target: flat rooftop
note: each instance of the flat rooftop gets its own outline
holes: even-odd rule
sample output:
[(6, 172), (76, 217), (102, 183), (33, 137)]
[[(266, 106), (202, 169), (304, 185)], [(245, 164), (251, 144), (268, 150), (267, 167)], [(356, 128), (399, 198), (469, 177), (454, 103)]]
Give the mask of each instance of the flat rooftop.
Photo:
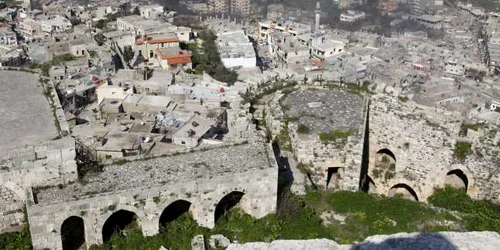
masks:
[(55, 187), (41, 190), (37, 193), (37, 197), (39, 204), (46, 204), (77, 199), (83, 196), (90, 196), (95, 194), (126, 190), (130, 189), (180, 183), (184, 181), (190, 181), (201, 178), (209, 178), (224, 175), (231, 173), (244, 173), (244, 172), (273, 167), (272, 163), (268, 159), (267, 145), (262, 142), (249, 142), (249, 143), (227, 147), (220, 147), (207, 150), (202, 150), (173, 156), (153, 158), (152, 159), (127, 162), (121, 165), (108, 165), (103, 168), (103, 172), (85, 176), (80, 182), (73, 183), (61, 188)]
[(0, 145), (0, 157), (5, 156), (8, 150), (26, 145), (35, 144), (54, 139), (58, 134), (50, 107), (47, 100), (43, 94), (41, 84), (38, 79), (38, 75), (24, 72), (6, 71), (2, 71), (0, 81), (0, 137), (3, 141)]

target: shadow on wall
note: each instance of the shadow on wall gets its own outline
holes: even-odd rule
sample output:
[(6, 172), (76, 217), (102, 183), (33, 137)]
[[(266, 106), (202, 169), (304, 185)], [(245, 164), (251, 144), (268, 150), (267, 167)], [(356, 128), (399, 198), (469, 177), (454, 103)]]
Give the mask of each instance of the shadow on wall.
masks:
[(397, 238), (393, 238), (399, 234), (393, 235), (390, 238), (379, 240), (372, 239), (371, 241), (365, 242), (355, 245), (350, 248), (352, 250), (396, 250), (425, 249), (454, 250), (459, 249), (442, 235), (437, 233), (431, 233), (427, 234), (421, 233), (422, 234), (408, 235), (404, 233), (405, 237)]

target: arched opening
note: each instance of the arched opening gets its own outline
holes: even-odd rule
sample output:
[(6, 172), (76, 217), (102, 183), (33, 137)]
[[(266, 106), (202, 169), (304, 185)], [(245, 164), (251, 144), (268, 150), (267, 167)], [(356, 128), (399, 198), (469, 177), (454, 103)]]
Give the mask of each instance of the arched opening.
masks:
[(168, 223), (173, 221), (190, 210), (192, 204), (190, 202), (183, 200), (177, 200), (166, 207), (163, 211), (160, 217), (159, 221), (160, 225), (160, 229), (163, 231), (166, 227)]
[(396, 158), (394, 153), (390, 150), (386, 148), (384, 148), (380, 150), (376, 153), (379, 155), (383, 155), (381, 156), (385, 155), (391, 158), (392, 158), (393, 161), (396, 162)]
[(109, 217), (106, 221), (103, 226), (102, 233), (104, 243), (109, 240), (113, 234), (117, 233), (121, 236), (125, 235), (128, 230), (140, 227), (139, 222), (137, 215), (135, 213), (125, 210), (118, 210)]
[(387, 181), (395, 177), (396, 171), (396, 158), (393, 152), (385, 148), (380, 150), (376, 154), (376, 156), (374, 164), (370, 174), (373, 178), (378, 180), (382, 179)]
[(339, 171), (340, 169), (340, 167), (329, 167), (327, 171), (327, 177), (326, 188), (333, 189), (338, 189), (340, 186), (341, 175)]
[(455, 169), (448, 172), (445, 178), (445, 185), (451, 186), (451, 187), (459, 189), (463, 189), (467, 190), (468, 188), (468, 179), (466, 175), (463, 171), (459, 169)]
[(244, 194), (243, 192), (235, 191), (233, 191), (222, 198), (217, 205), (215, 211), (215, 222), (217, 222), (222, 215), (223, 215), (229, 210), (237, 205), (238, 205)]
[(398, 185), (394, 185), (389, 191), (388, 195), (389, 197), (393, 197), (397, 195), (400, 195), (404, 198), (412, 200), (418, 201), (418, 197), (415, 191), (409, 186), (405, 184), (396, 184)]
[(63, 250), (70, 250), (85, 249), (86, 247), (84, 246), (85, 242), (85, 235), (84, 222), (82, 218), (77, 216), (72, 216), (63, 221), (60, 231), (61, 237)]

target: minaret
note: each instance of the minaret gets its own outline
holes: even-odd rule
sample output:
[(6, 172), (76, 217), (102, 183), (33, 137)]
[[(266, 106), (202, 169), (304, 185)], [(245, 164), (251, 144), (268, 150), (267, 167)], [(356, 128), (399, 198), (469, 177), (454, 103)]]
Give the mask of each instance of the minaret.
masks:
[(320, 21), (321, 11), (320, 4), (319, 0), (318, 0), (316, 5), (315, 16), (315, 26), (314, 31), (315, 33), (319, 32)]

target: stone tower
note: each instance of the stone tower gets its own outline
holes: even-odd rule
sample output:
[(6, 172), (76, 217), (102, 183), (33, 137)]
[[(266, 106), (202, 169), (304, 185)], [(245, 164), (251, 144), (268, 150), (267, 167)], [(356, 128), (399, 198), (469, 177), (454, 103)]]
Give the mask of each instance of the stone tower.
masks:
[(321, 10), (320, 3), (321, 2), (317, 1), (315, 13), (315, 21), (314, 32), (318, 32), (319, 30), (320, 22)]

